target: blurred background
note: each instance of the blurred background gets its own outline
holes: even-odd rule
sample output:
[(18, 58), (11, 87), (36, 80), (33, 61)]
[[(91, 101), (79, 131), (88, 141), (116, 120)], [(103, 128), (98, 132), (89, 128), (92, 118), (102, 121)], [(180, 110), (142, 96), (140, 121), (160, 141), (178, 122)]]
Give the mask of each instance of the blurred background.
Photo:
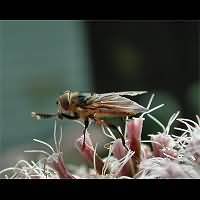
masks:
[[(142, 105), (146, 106), (152, 93), (156, 93), (152, 106), (156, 106), (164, 102), (165, 106), (152, 114), (166, 125), (170, 116), (178, 110), (182, 111), (179, 116), (196, 120), (194, 116), (200, 113), (200, 70), (200, 53), (199, 48), (200, 25), (198, 21), (129, 21), (84, 21), (80, 20), (42, 21), (30, 21), (0, 21), (0, 149), (0, 169), (14, 165), (19, 159), (36, 160), (39, 154), (22, 152), (29, 149), (43, 149), (42, 145), (32, 142), (33, 137), (42, 140), (54, 145), (53, 136), (54, 120), (42, 120), (38, 121), (31, 118), (31, 111), (52, 112), (57, 111), (56, 98), (66, 90), (81, 91), (90, 91), (101, 93), (116, 91), (141, 90), (146, 90), (150, 93), (133, 98)], [(74, 142), (82, 133), (81, 125), (69, 120), (58, 121), (58, 125), (63, 124), (63, 148), (66, 162), (78, 164), (82, 162), (81, 157), (74, 147)], [(107, 138), (103, 134), (101, 130), (93, 125), (89, 130), (92, 134), (92, 141), (100, 143), (99, 151), (104, 154), (103, 147)], [(146, 119), (144, 124), (143, 139), (149, 135), (162, 130), (152, 120)]]

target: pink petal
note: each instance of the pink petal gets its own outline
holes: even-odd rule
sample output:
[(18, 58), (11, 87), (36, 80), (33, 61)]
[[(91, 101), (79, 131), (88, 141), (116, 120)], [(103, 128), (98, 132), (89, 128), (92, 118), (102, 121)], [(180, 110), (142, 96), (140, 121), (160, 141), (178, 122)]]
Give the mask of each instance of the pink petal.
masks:
[[(121, 140), (119, 139), (117, 139), (113, 144), (113, 156), (119, 160), (124, 157), (126, 156), (127, 152), (127, 151), (124, 147)], [(124, 166), (119, 173), (118, 176), (127, 176), (132, 177), (134, 174), (134, 169), (132, 160), (130, 159)]]
[(57, 173), (59, 177), (59, 178), (74, 179), (76, 178), (74, 177), (73, 177), (65, 165), (64, 162), (62, 155), (63, 154), (52, 154), (54, 155), (50, 155), (52, 156), (48, 158), (47, 163), (50, 167), (52, 167)]
[[(84, 150), (82, 147), (83, 143), (83, 135), (79, 138), (76, 140), (75, 145), (78, 150), (85, 159), (90, 165), (93, 165), (94, 163), (94, 155), (95, 151), (93, 146), (92, 143), (91, 139), (88, 133), (86, 133), (85, 140), (85, 146)], [(103, 160), (99, 157), (97, 153), (95, 155), (95, 161), (96, 169), (99, 174), (102, 174), (102, 171), (104, 164)], [(105, 171), (107, 172), (110, 170)]]
[(143, 124), (143, 119), (141, 118), (134, 118), (133, 120), (129, 121), (127, 126), (128, 130), (127, 134), (130, 147), (131, 150), (135, 152), (134, 156), (139, 163), (141, 159), (141, 136)]

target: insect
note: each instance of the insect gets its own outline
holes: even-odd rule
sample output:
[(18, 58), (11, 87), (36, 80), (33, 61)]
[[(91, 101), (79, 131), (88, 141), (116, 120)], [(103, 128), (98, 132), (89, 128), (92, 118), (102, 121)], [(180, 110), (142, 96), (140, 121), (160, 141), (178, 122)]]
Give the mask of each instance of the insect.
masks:
[(84, 127), (83, 134), (84, 136), (82, 148), (85, 149), (85, 134), (87, 129), (89, 125), (89, 119), (94, 120), (97, 125), (101, 125), (116, 129), (119, 134), (123, 144), (126, 148), (124, 136), (121, 133), (116, 126), (103, 120), (102, 118), (107, 117), (132, 117), (138, 113), (142, 113), (148, 110), (144, 107), (126, 97), (127, 96), (135, 96), (141, 94), (146, 93), (146, 91), (136, 91), (116, 92), (100, 94), (92, 93), (85, 93), (66, 91), (60, 96), (59, 96), (57, 100), (58, 110), (56, 113), (46, 113), (32, 112), (32, 117), (39, 119), (43, 118), (45, 119), (53, 117), (57, 117), (60, 119), (66, 118), (68, 119), (75, 120), (82, 119), (84, 122)]

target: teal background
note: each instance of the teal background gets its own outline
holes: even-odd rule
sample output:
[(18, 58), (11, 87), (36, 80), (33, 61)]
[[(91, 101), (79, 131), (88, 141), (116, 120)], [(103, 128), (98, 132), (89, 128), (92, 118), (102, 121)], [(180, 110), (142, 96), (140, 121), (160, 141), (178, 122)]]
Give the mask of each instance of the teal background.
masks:
[[(77, 91), (91, 91), (91, 67), (88, 53), (87, 32), (85, 25), (82, 21), (0, 21), (0, 107), (0, 150), (1, 154), (19, 146), (32, 142), (32, 138), (45, 139), (52, 138), (53, 134), (52, 130), (53, 126), (52, 120), (37, 121), (32, 119), (30, 113), (33, 111), (55, 112), (57, 110), (56, 103), (57, 96), (69, 89)], [(0, 164), (4, 165), (2, 159)]]

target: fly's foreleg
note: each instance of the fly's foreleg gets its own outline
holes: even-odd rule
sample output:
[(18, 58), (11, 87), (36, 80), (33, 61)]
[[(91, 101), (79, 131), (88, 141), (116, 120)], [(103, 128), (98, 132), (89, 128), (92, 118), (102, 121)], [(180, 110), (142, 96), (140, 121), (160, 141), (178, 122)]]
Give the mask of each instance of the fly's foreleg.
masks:
[[(74, 115), (73, 116), (62, 113), (59, 113), (58, 116), (60, 119), (67, 118), (67, 119), (76, 120), (80, 118), (81, 117), (77, 114), (79, 113), (74, 113)], [(89, 120), (87, 117), (84, 121), (84, 127), (85, 125), (83, 132), (83, 139), (82, 150), (84, 150), (85, 146), (85, 137), (86, 131), (89, 125)]]
[(83, 139), (82, 150), (84, 150), (85, 146), (85, 137), (86, 131), (89, 125), (89, 120), (87, 117), (84, 121), (84, 125), (85, 125), (83, 132)]

